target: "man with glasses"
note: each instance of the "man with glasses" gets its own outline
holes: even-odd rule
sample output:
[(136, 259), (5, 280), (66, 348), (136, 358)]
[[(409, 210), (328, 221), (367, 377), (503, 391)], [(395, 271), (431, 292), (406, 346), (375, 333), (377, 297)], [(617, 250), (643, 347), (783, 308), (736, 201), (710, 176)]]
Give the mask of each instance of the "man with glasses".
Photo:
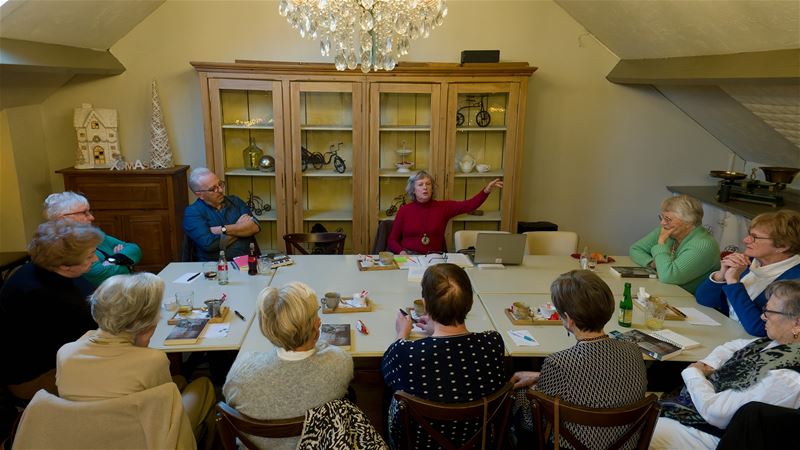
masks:
[(183, 227), (187, 236), (195, 245), (194, 260), (210, 261), (218, 259), (220, 250), (224, 250), (228, 260), (237, 256), (248, 254), (250, 244), (255, 242), (254, 235), (260, 230), (260, 226), (245, 202), (237, 196), (225, 196), (225, 183), (207, 168), (201, 167), (193, 170), (190, 174), (188, 182), (190, 188), (199, 199), (187, 207), (184, 214)]
[[(104, 233), (100, 230), (103, 235), (103, 240), (96, 248), (97, 259), (83, 277), (95, 286), (99, 286), (105, 279), (118, 274), (130, 274), (134, 265), (139, 263), (142, 258), (142, 252), (138, 244), (125, 242)], [(80, 194), (69, 191), (49, 195), (44, 201), (43, 214), (46, 219), (51, 221), (60, 220), (67, 220), (84, 224), (92, 224), (95, 218), (92, 212), (87, 198)]]

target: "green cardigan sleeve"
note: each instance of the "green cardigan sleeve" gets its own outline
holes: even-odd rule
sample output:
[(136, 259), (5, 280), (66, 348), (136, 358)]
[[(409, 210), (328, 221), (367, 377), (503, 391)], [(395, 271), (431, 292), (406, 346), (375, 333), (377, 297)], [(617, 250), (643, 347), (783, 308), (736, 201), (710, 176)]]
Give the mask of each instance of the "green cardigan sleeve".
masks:
[(720, 265), (719, 248), (715, 239), (702, 226), (698, 226), (683, 240), (676, 250), (673, 257), (671, 250), (674, 240), (670, 238), (664, 245), (655, 244), (651, 249), (660, 281), (664, 283), (680, 285), (692, 293), (709, 273), (718, 269)]
[(653, 262), (653, 256), (651, 252), (652, 247), (657, 244), (660, 227), (657, 227), (632, 245), (629, 250), (629, 255), (633, 261), (643, 267), (649, 265), (652, 260)]

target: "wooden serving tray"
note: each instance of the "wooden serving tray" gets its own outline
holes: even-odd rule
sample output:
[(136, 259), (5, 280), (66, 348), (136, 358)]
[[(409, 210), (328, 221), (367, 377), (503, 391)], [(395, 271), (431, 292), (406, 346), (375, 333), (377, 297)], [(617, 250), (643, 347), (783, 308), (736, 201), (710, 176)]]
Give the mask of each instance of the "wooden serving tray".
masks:
[[(678, 321), (682, 321), (687, 320), (685, 316), (680, 314), (676, 308), (668, 304), (667, 305), (667, 313), (664, 320)], [(637, 308), (644, 311), (645, 307), (636, 300), (634, 300), (633, 303)]]
[[(373, 303), (371, 299), (367, 298), (366, 301), (366, 306), (362, 307), (353, 307), (349, 306), (343, 307), (338, 307), (335, 309), (330, 309), (324, 306), (323, 306), (322, 310), (323, 314), (343, 313), (372, 312)], [(343, 297), (343, 299), (352, 299), (352, 297)]]
[(382, 264), (379, 260), (373, 260), (373, 264), (369, 266), (364, 266), (362, 260), (357, 260), (357, 266), (360, 271), (368, 271), (391, 270), (398, 270), (399, 268), (397, 262), (393, 260), (391, 265)]
[[(208, 311), (198, 308), (194, 308), (190, 314), (182, 314), (176, 311), (172, 317), (168, 319), (167, 323), (170, 325), (175, 325), (180, 319), (191, 318), (208, 318)], [(221, 316), (209, 319), (209, 323), (222, 323), (226, 322), (230, 309), (228, 306), (221, 306)]]
[(512, 312), (510, 308), (506, 308), (505, 311), (506, 316), (508, 317), (512, 324), (517, 325), (562, 325), (563, 322), (560, 320), (554, 320), (538, 319), (532, 317), (528, 319), (518, 319)]

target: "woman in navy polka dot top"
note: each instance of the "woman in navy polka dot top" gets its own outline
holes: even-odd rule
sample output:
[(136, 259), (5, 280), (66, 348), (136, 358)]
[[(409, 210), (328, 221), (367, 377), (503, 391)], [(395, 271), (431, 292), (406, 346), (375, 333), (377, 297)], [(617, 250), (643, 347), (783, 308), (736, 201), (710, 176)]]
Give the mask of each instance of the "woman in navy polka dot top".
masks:
[[(465, 270), (453, 264), (440, 264), (427, 268), (422, 281), (422, 296), (426, 306), (427, 315), (421, 318), (419, 322), (428, 337), (414, 341), (408, 339), (412, 326), (412, 319), (399, 313), (396, 320), (397, 340), (386, 351), (382, 361), (382, 371), (386, 385), (393, 391), (401, 390), (418, 397), (433, 401), (448, 403), (463, 403), (475, 400), (490, 394), (501, 388), (508, 379), (503, 370), (504, 348), (502, 338), (495, 330), (472, 334), (465, 326), (465, 319), (473, 304), (472, 286)], [(480, 429), (481, 424), (477, 422), (449, 425), (439, 424), (440, 431), (460, 444)], [(400, 448), (400, 423), (396, 420), (397, 405), (393, 398), (389, 411), (389, 433), (393, 448)], [(437, 448), (422, 429), (401, 438), (413, 439), (413, 448)]]

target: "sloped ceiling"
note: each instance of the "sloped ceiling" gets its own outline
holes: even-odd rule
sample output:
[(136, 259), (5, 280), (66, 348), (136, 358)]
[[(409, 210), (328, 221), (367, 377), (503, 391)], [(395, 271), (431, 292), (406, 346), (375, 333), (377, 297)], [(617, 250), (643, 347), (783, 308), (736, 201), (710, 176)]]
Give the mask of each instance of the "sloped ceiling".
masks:
[(659, 0), (654, 1), (634, 0), (556, 0), (554, 1), (621, 59), (639, 59), (726, 54), (800, 48), (800, 2), (792, 0)]
[(0, 37), (5, 38), (101, 50), (107, 50), (162, 4), (165, 0), (10, 0), (0, 7)]

